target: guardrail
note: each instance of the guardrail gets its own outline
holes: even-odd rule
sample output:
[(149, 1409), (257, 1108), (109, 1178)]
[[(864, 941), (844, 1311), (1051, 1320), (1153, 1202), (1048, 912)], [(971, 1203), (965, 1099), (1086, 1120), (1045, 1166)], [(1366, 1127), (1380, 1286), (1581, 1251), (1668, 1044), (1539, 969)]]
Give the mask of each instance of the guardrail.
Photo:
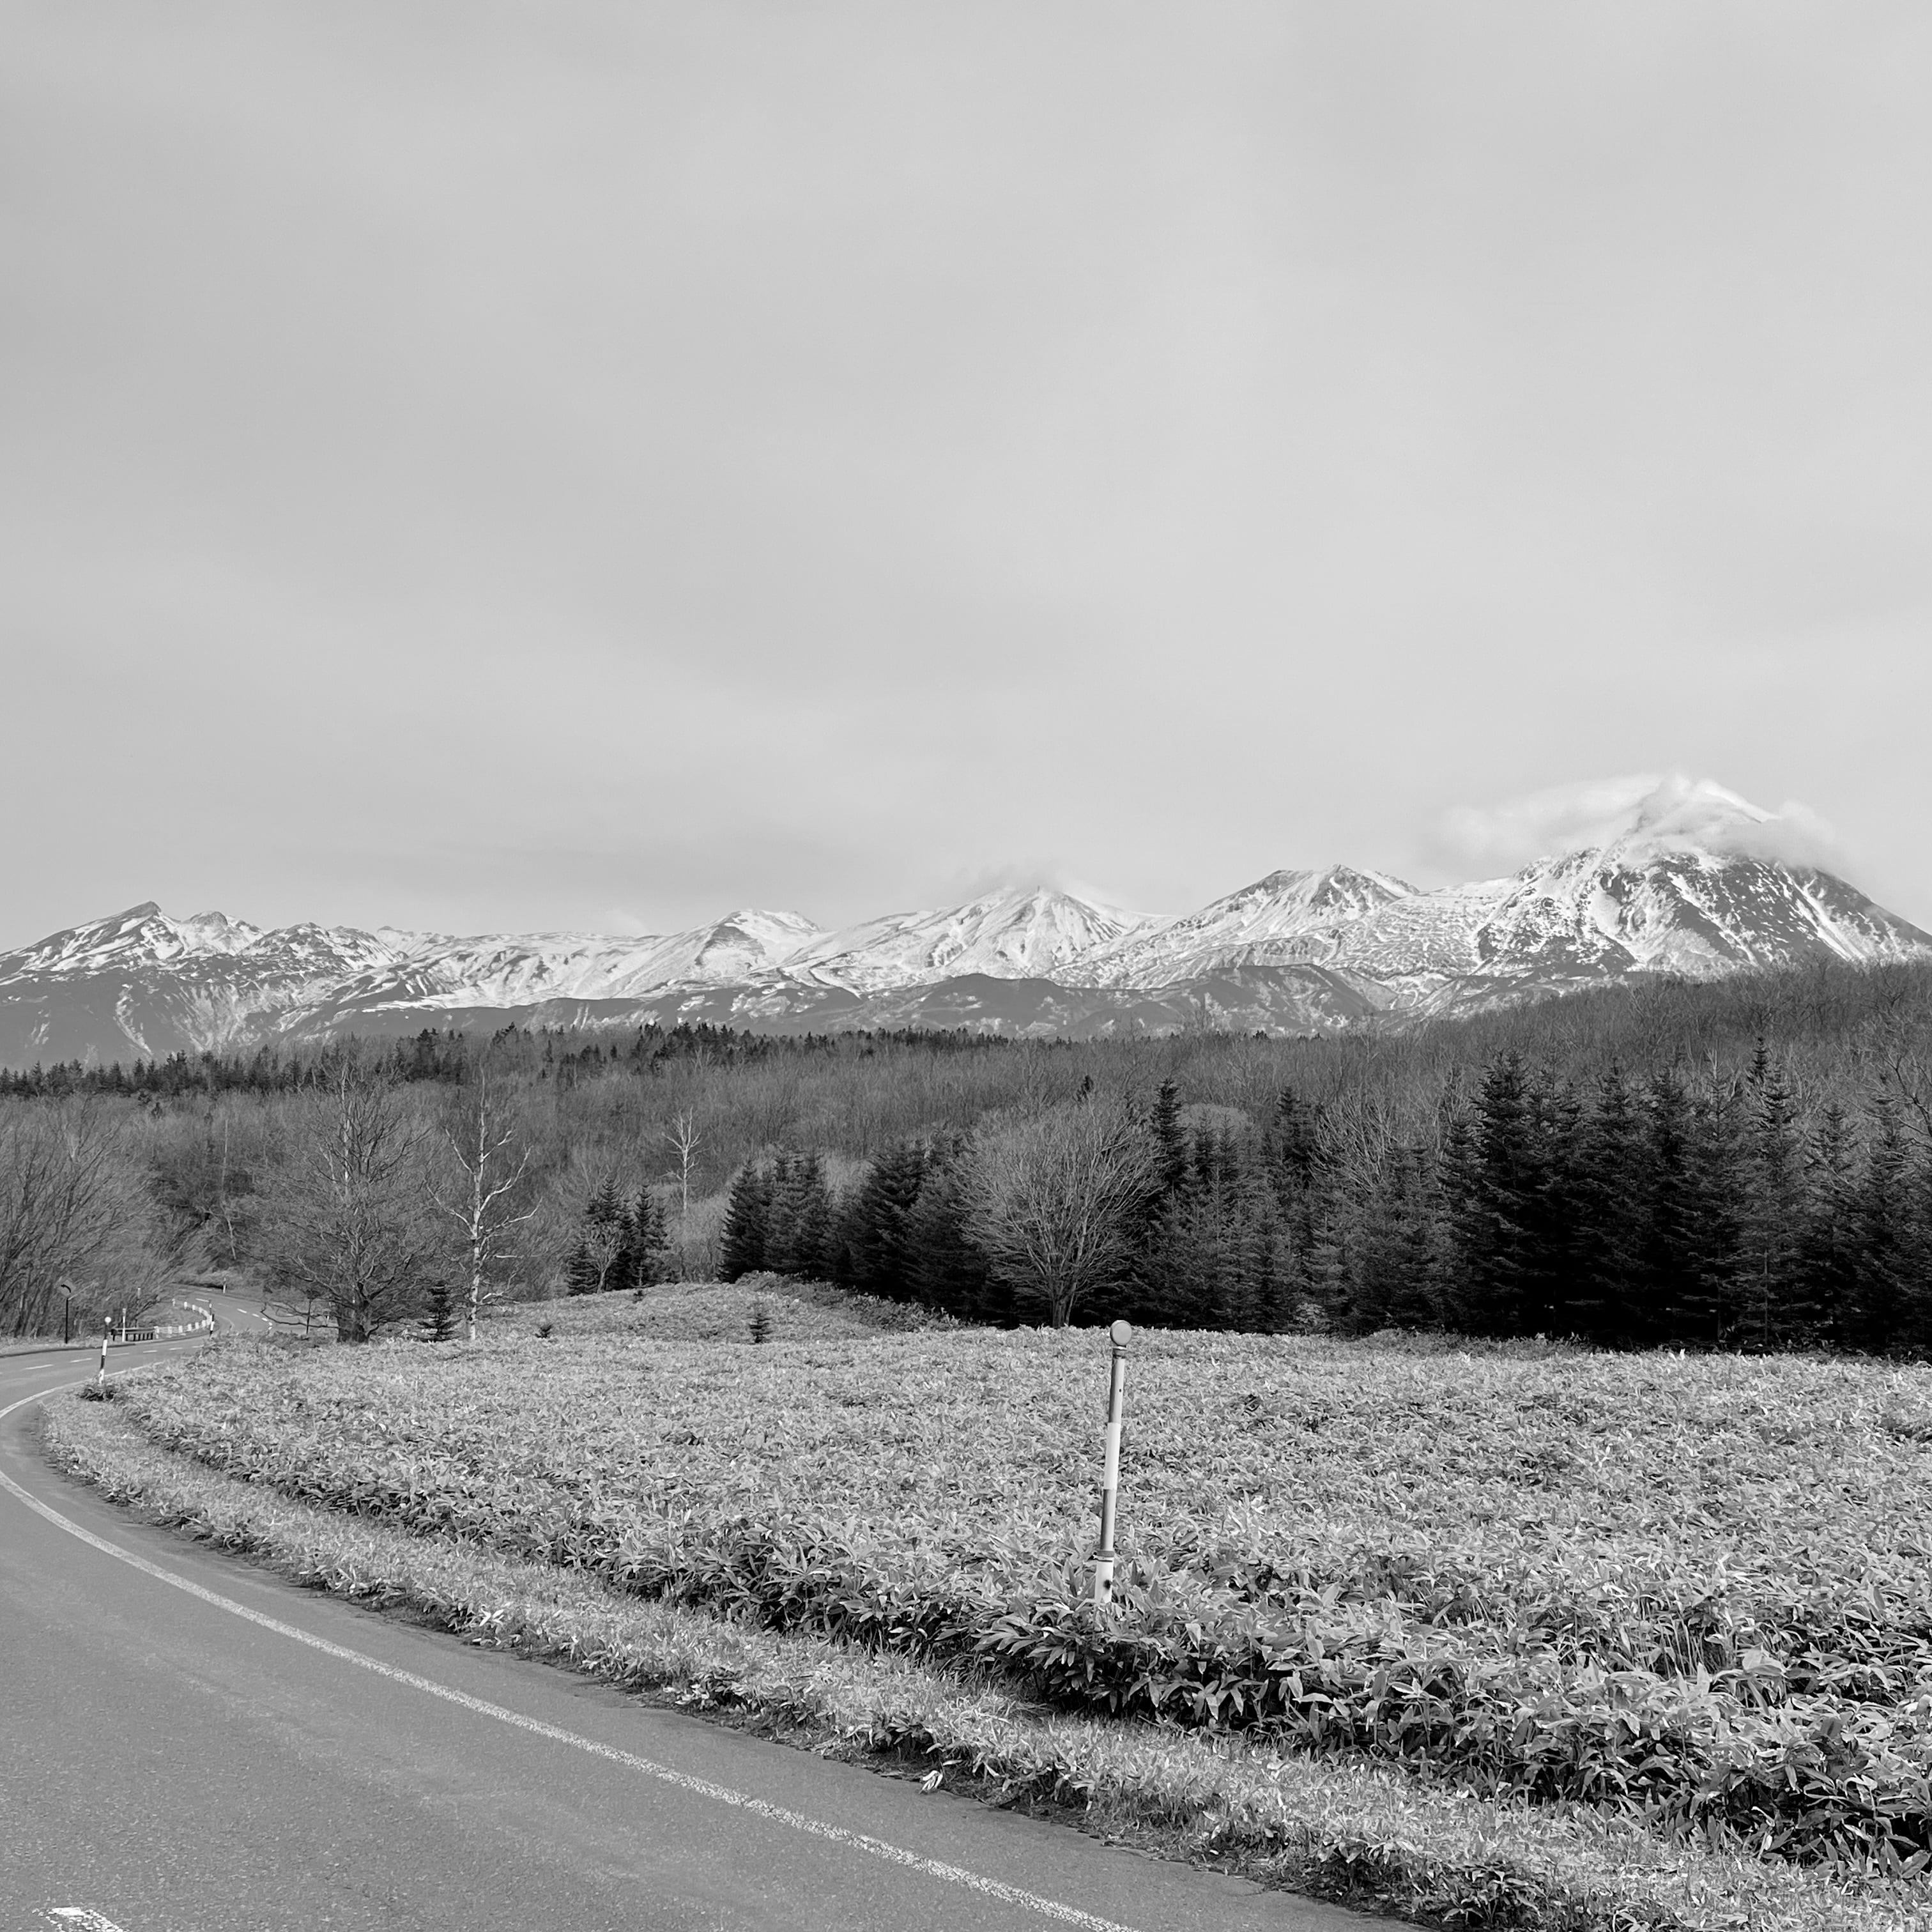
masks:
[(146, 1327), (124, 1326), (110, 1331), (115, 1341), (123, 1342), (134, 1342), (176, 1339), (197, 1334), (212, 1332), (214, 1325), (211, 1312), (202, 1304), (183, 1301), (176, 1305), (194, 1310), (200, 1318), (188, 1323), (152, 1324)]

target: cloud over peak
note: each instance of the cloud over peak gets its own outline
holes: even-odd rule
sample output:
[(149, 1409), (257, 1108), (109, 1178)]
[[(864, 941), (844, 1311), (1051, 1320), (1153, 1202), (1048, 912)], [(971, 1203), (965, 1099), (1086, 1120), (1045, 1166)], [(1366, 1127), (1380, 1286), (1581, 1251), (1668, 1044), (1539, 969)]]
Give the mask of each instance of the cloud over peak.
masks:
[(1787, 800), (1774, 812), (1766, 811), (1712, 779), (1652, 773), (1628, 775), (1548, 789), (1489, 806), (1455, 807), (1442, 814), (1431, 842), (1434, 856), (1468, 874), (1496, 876), (1564, 852), (1618, 845), (1631, 857), (1694, 849), (1746, 856), (1838, 872), (1844, 869), (1845, 853), (1834, 830), (1822, 817), (1799, 801)]

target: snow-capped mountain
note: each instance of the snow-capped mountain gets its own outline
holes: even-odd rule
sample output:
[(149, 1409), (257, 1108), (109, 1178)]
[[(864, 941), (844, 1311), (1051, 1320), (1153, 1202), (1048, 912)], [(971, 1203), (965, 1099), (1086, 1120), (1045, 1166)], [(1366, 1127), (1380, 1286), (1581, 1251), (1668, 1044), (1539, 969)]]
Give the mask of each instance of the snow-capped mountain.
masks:
[(328, 928), (307, 923), (268, 933), (213, 911), (178, 920), (170, 918), (154, 902), (145, 902), (119, 914), (52, 934), (19, 952), (0, 956), (0, 974), (46, 973), (74, 976), (167, 965), (183, 968), (269, 950), (283, 972), (310, 968), (324, 974), (343, 974), (394, 956), (394, 950), (378, 935), (350, 928)]
[(1415, 889), (1389, 875), (1336, 866), (1321, 872), (1280, 870), (1189, 915), (1160, 923), (1089, 955), (1078, 968), (1082, 982), (1096, 986), (1165, 986), (1234, 967), (1300, 962), (1310, 958), (1310, 938), (1353, 923), (1396, 900), (1414, 896)]
[(412, 1026), (450, 1024), (453, 1015), (525, 1010), (555, 1000), (613, 1002), (646, 997), (667, 986), (697, 988), (740, 983), (770, 971), (821, 929), (797, 914), (744, 910), (690, 932), (639, 938), (566, 933), (473, 938), (304, 925), (266, 931), (214, 913), (172, 920), (151, 903), (59, 933), (0, 958), (0, 1063), (94, 1057), (124, 1058), (226, 1047), (266, 1039), (362, 1030), (394, 1030), (396, 1015), (413, 1016)]
[(433, 1007), (513, 1006), (554, 999), (608, 1000), (647, 994), (668, 986), (736, 983), (772, 970), (821, 931), (799, 914), (742, 909), (706, 926), (666, 936), (628, 937), (566, 933), (460, 938), (433, 934), (385, 933), (397, 943), (393, 955), (344, 982), (343, 996), (378, 1004), (405, 1001)]
[(1507, 878), (1394, 899), (1333, 931), (1310, 936), (1304, 958), (1399, 988), (1404, 1004), (1427, 1008), (1466, 1004), (1490, 991), (1522, 995), (1642, 971), (1705, 978), (1750, 968), (1774, 968), (1821, 956), (1868, 962), (1912, 956), (1932, 945), (1932, 938), (1828, 872), (1771, 857), (1772, 816), (1712, 784), (1672, 794), (1673, 810), (1660, 818), (1645, 814), (1603, 844), (1540, 861)]
[(352, 1033), (392, 1034), (433, 1026), (706, 1022), (778, 1031), (920, 1025), (1070, 1034), (1210, 1024), (1303, 1031), (1502, 1004), (1654, 973), (1700, 978), (1831, 958), (1861, 963), (1932, 957), (1932, 938), (1791, 850), (1782, 822), (1718, 787), (1666, 784), (1606, 837), (1500, 878), (1430, 891), (1351, 867), (1277, 872), (1180, 917), (1132, 913), (1046, 887), (995, 891), (956, 908), (890, 916), (831, 932), (796, 913), (743, 910), (690, 932), (637, 938), (568, 933), (470, 937), (305, 925), (266, 930), (211, 912), (175, 920), (147, 903), (0, 956), (0, 1063), (122, 1058)]
[(1078, 975), (1082, 964), (1123, 940), (1166, 923), (1161, 916), (1125, 911), (1042, 886), (998, 890), (956, 908), (888, 916), (831, 934), (802, 947), (784, 963), (788, 971), (826, 984), (865, 992), (924, 984), (970, 974), (1004, 979), (1061, 980)]

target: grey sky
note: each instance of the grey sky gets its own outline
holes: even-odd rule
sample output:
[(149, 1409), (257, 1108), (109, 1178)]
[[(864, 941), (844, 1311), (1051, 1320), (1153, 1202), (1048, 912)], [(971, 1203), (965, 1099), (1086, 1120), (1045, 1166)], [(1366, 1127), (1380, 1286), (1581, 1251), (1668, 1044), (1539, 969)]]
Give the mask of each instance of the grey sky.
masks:
[(794, 907), (830, 923), (1043, 873), (1136, 906), (1182, 910), (1276, 866), (1346, 859), (1432, 882), (1484, 868), (1524, 814), (1459, 815), (1571, 783), (1677, 769), (1822, 815), (1859, 884), (1931, 922), (1932, 355), (1932, 14), (1900, 5), (1018, 4), (212, 4), (0, 0), (0, 647), (7, 658), (0, 944), (152, 896), (175, 911), (476, 928), (685, 925), (740, 903)]

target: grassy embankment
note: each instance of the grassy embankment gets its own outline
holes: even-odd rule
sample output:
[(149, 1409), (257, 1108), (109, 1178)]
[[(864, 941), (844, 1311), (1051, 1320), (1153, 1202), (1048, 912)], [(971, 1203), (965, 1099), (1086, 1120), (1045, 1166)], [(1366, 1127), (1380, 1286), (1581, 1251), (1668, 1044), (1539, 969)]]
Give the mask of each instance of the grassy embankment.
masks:
[(1130, 1583), (1110, 1626), (1084, 1607), (1103, 1352), (1090, 1334), (872, 1331), (863, 1309), (766, 1295), (770, 1346), (745, 1346), (752, 1292), (689, 1289), (526, 1312), (472, 1349), (398, 1346), (299, 1355), (230, 1346), (128, 1386), (113, 1408), (55, 1411), (56, 1450), (116, 1494), (305, 1577), (766, 1723), (1082, 1809), (1090, 1827), (1230, 1858), (1280, 1882), (1378, 1899), (1414, 1915), (1499, 1925), (1904, 1928), (1932, 1916), (1924, 1853), (1932, 1748), (1931, 1370), (1856, 1365), (1150, 1334), (1135, 1347), (1123, 1508)]

